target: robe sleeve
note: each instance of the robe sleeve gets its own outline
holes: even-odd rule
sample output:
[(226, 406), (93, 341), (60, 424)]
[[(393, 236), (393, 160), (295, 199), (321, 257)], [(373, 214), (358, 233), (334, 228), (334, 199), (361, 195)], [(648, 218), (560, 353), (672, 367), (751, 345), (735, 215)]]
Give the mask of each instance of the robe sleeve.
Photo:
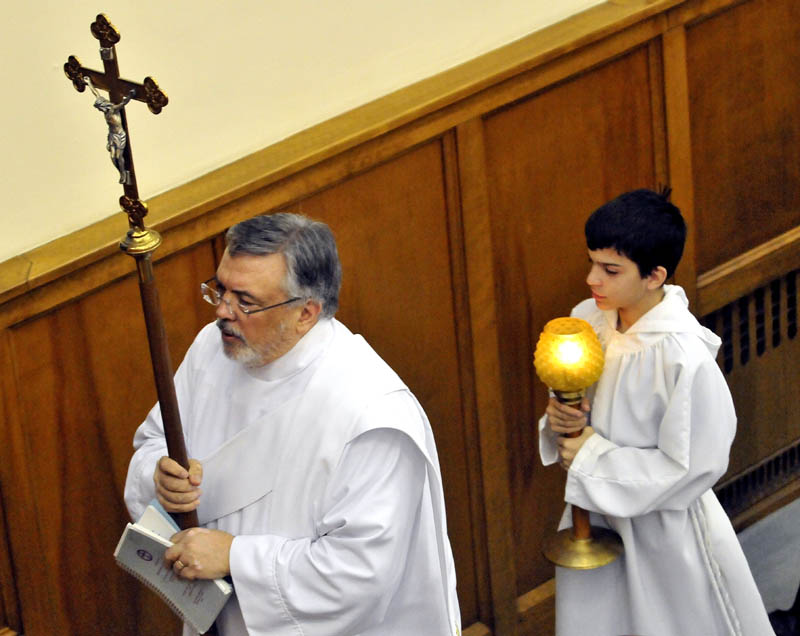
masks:
[(380, 624), (401, 578), (416, 524), (426, 478), (426, 461), (412, 440), (400, 431), (384, 428), (369, 430), (350, 442), (333, 474), (322, 505), (315, 538), (289, 539), (272, 535), (240, 535), (235, 538), (230, 553), (231, 571), (239, 603), (249, 631), (278, 636), (301, 633), (307, 636), (329, 634), (356, 634)]
[(547, 415), (545, 414), (540, 419), (538, 424), (539, 436), (539, 445), (540, 457), (543, 465), (546, 466), (556, 463), (559, 457), (557, 442), (558, 435), (551, 430), (547, 424)]
[(622, 447), (596, 433), (585, 442), (573, 461), (568, 472), (565, 498), (568, 502), (597, 513), (627, 518), (643, 515), (655, 510), (684, 510), (719, 479), (727, 468), (729, 451), (735, 432), (736, 419), (730, 392), (715, 362), (708, 358), (694, 368), (681, 369), (660, 424), (657, 448)]
[(137, 430), (134, 439), (134, 448), (136, 449), (129, 465), (124, 493), (124, 499), (131, 518), (136, 521), (141, 515), (148, 504), (155, 496), (155, 486), (153, 478), (156, 463), (160, 457), (168, 454), (165, 440), (161, 423), (161, 418), (158, 402)]

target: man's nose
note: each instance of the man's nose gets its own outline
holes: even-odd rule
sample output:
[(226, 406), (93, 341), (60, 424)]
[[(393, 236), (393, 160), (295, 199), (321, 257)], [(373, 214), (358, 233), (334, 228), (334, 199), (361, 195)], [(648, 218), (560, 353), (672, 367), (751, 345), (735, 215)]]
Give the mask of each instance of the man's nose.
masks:
[(229, 301), (223, 296), (220, 300), (220, 303), (216, 307), (216, 316), (219, 318), (230, 320), (236, 317), (231, 305)]
[(595, 267), (591, 267), (587, 275), (586, 280), (587, 285), (592, 286), (598, 285), (599, 281), (595, 271)]

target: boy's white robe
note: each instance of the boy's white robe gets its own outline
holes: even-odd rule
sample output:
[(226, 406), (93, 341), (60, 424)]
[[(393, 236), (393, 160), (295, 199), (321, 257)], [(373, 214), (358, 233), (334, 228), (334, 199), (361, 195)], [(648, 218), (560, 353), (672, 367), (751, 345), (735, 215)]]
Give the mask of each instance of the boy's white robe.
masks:
[[(200, 332), (174, 377), (189, 456), (201, 459), (204, 467), (199, 521), (204, 527), (221, 529), (235, 535), (229, 558), (236, 595), (217, 620), (223, 636), (294, 636), (455, 634), (460, 627), (453, 561), (448, 540), (438, 460), (430, 426), (419, 404), (398, 377), (362, 339), (336, 320), (322, 320), (289, 353), (262, 368), (249, 370), (225, 357), (217, 328), (211, 323)], [(124, 498), (134, 519), (154, 495), (152, 476), (157, 459), (166, 453), (160, 414), (157, 404), (136, 433)]]
[[(603, 375), (589, 394), (591, 402), (590, 423), (596, 433), (585, 442), (568, 470), (565, 501), (591, 511), (591, 524), (613, 528), (623, 538), (625, 555), (610, 565), (589, 572), (556, 568), (557, 636), (652, 636), (723, 635), (770, 636), (774, 634), (747, 563), (728, 518), (711, 489), (727, 469), (729, 452), (736, 428), (736, 418), (729, 390), (715, 360), (720, 338), (696, 322), (681, 287), (666, 285), (664, 298), (624, 333), (617, 332), (617, 311), (600, 311), (592, 299), (580, 303), (571, 314), (593, 324), (606, 353)], [(540, 454), (545, 465), (558, 461), (556, 440), (544, 417), (540, 421)], [(571, 516), (568, 504), (559, 527), (570, 527)]]

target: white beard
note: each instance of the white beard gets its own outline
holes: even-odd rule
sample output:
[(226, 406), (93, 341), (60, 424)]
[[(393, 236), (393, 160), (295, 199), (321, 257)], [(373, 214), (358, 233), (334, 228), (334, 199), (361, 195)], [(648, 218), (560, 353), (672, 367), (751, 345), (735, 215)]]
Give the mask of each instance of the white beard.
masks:
[(223, 340), (222, 342), (225, 355), (230, 359), (240, 363), (249, 368), (258, 368), (279, 357), (278, 351), (283, 340), (282, 336), (286, 330), (286, 326), (282, 321), (279, 325), (278, 341), (270, 343), (261, 351), (249, 344), (240, 332), (219, 318), (216, 323), (220, 330), (239, 338), (241, 342), (233, 343)]

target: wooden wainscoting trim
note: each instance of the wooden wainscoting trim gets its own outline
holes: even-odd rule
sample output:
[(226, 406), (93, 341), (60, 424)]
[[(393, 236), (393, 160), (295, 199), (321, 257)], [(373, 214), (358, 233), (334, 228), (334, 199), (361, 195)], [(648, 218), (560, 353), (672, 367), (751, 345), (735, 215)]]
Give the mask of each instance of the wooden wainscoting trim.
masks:
[[(466, 628), (462, 632), (462, 636), (492, 636), (492, 630), (484, 624), (480, 622), (476, 622)], [(0, 636), (4, 636), (3, 635), (0, 631)]]
[(743, 471), (717, 485), (714, 489), (723, 507), (730, 517), (736, 533), (740, 531), (800, 497), (800, 440), (797, 440)]
[(495, 285), (487, 180), (483, 120), (476, 118), (457, 128), (459, 176), (462, 187), (462, 213), (464, 220), (464, 250), (469, 288), (469, 312), (476, 393), (475, 398), (478, 417), (480, 458), (483, 481), (484, 509), (494, 628), (499, 635), (512, 636), (517, 634), (514, 601), (516, 597), (516, 576), (507, 443), (508, 436), (502, 405), (502, 377), (498, 349)]
[(517, 607), (522, 635), (548, 636), (555, 633), (555, 579), (553, 578), (523, 595), (517, 599)]
[(669, 28), (682, 24), (690, 26), (700, 21), (710, 18), (716, 14), (738, 5), (751, 0), (691, 0), (668, 13)]
[(648, 65), (653, 134), (653, 173), (657, 184), (669, 184), (668, 145), (664, 82), (664, 68), (663, 41), (654, 38), (647, 44), (648, 54)]
[(675, 276), (676, 282), (684, 287), (691, 307), (696, 307), (696, 270), (695, 239), (696, 227), (694, 209), (694, 196), (692, 168), (692, 158), (688, 74), (686, 54), (686, 32), (684, 26), (680, 25), (669, 30), (663, 36), (664, 79), (668, 152), (668, 163), (671, 187), (674, 189), (672, 199), (681, 210), (688, 227), (684, 256)]
[(697, 280), (697, 315), (704, 316), (749, 293), (768, 283), (772, 280), (800, 267), (800, 225), (700, 275)]
[[(14, 257), (1, 263), (0, 264), (0, 303), (12, 293), (20, 289), (30, 277), (30, 270), (32, 266), (32, 262), (30, 256), (31, 252)], [(52, 241), (49, 245), (56, 242)]]
[(492, 604), (488, 556), (483, 548), (488, 544), (486, 525), (484, 518), (483, 503), (485, 498), (481, 470), (480, 438), (473, 348), (472, 344), (469, 301), (466, 294), (455, 291), (468, 289), (467, 260), (464, 239), (464, 225), (460, 192), (458, 152), (455, 133), (451, 132), (443, 136), (442, 143), (447, 211), (450, 241), (450, 258), (453, 275), (456, 339), (458, 349), (460, 381), (462, 389), (461, 401), (464, 412), (464, 430), (465, 446), (467, 450), (470, 516), (474, 521), (472, 525), (472, 541), (476, 548), (473, 553), (478, 604), (478, 619), (490, 621), (492, 614)]
[(793, 481), (755, 504), (731, 519), (732, 525), (737, 533), (783, 507), (796, 500), (800, 495), (800, 478)]
[[(0, 491), (0, 625), (9, 624), (20, 626), (21, 620), (16, 589), (16, 584), (11, 557), (8, 526), (5, 520), (6, 514), (3, 506), (2, 491)], [(4, 633), (0, 631), (0, 636)]]
[[(331, 119), (149, 200), (148, 226), (163, 232), (217, 209), (240, 198), (410, 123), (426, 125), (425, 118), (491, 87), (615, 35), (662, 14), (687, 0), (638, 0), (629, 2), (606, 2), (460, 65)], [(0, 304), (85, 266), (113, 255), (127, 228), (125, 217), (121, 212), (0, 264)], [(651, 36), (661, 29), (662, 21), (638, 35), (639, 39)], [(596, 64), (603, 60), (596, 59), (587, 61)], [(482, 102), (482, 108), (493, 106)]]

